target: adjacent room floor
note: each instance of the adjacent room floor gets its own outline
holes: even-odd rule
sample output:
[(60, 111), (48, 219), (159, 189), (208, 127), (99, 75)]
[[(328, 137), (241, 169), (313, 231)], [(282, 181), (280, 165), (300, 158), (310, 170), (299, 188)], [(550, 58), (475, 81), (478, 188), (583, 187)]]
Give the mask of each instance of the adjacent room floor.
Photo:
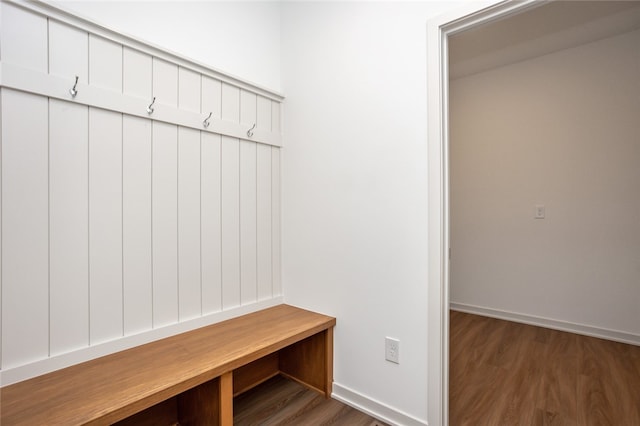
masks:
[(450, 311), (450, 425), (592, 425), (640, 425), (640, 347), (591, 337), (453, 311)]

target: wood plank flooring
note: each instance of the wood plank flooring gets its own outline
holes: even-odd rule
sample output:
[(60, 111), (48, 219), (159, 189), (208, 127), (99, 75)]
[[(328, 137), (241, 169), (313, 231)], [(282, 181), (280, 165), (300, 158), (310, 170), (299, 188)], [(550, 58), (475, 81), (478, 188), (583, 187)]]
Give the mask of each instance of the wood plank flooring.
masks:
[(333, 399), (326, 399), (318, 393), (308, 389), (298, 383), (281, 376), (277, 376), (235, 398), (234, 403), (234, 426), (241, 426), (259, 425), (263, 426), (296, 425), (323, 426), (328, 425), (363, 426), (387, 426), (387, 425), (353, 408)]
[(450, 425), (577, 425), (582, 426), (601, 425), (640, 426), (640, 347), (538, 327), (458, 312), (450, 312)]

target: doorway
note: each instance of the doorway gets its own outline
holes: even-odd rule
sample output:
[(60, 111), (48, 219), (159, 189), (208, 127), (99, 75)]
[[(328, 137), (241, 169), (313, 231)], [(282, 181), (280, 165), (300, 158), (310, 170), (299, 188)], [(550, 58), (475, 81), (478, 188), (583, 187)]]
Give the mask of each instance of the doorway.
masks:
[[(448, 346), (449, 342), (448, 325), (450, 294), (450, 195), (449, 90), (450, 64), (455, 58), (450, 57), (452, 44), (466, 33), (474, 35), (476, 56), (463, 62), (458, 59), (458, 66), (480, 69), (488, 64), (482, 59), (492, 55), (489, 44), (478, 35), (478, 31), (499, 33), (493, 35), (503, 58), (507, 58), (507, 63), (526, 59), (526, 55), (532, 56), (544, 54), (536, 43), (528, 43), (526, 37), (532, 38), (531, 32), (525, 31), (521, 20), (525, 15), (535, 16), (544, 13), (544, 7), (563, 7), (572, 2), (508, 2), (484, 8), (470, 6), (465, 10), (443, 17), (429, 24), (428, 50), (429, 157), (430, 182), (429, 203), (430, 284), (429, 319), (430, 344), (433, 356), (429, 363), (429, 395), (439, 395), (439, 398), (431, 398), (429, 409), (430, 423), (448, 424)], [(571, 15), (563, 18), (544, 20), (545, 26), (535, 25), (533, 30), (540, 29), (539, 38), (554, 32), (564, 32), (586, 23), (595, 17)], [(519, 30), (515, 33), (519, 47), (505, 55), (506, 43), (513, 42), (513, 37), (503, 37), (496, 28), (512, 26)], [(469, 51), (474, 52), (474, 47), (472, 42)], [(591, 31), (594, 37), (603, 37)]]

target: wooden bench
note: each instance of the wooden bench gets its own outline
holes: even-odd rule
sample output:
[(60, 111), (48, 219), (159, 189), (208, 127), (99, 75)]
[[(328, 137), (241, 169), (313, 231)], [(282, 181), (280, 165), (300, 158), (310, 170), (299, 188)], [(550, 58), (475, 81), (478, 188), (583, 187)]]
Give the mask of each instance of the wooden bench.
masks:
[(288, 376), (330, 397), (332, 382), (334, 318), (286, 305), (270, 308), (116, 353), (8, 386), (0, 389), (1, 410), (0, 425), (78, 425), (82, 424), (155, 425), (216, 425), (229, 426), (233, 424), (233, 397), (278, 374)]

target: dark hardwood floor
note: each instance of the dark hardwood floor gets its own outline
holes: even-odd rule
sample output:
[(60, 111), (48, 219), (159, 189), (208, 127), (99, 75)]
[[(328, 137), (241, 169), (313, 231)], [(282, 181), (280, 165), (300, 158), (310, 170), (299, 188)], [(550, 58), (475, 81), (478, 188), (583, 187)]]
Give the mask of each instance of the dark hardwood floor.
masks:
[(280, 376), (277, 376), (235, 398), (234, 403), (234, 425), (239, 426), (259, 425), (264, 426), (289, 425), (321, 426), (326, 425), (364, 426), (385, 426), (387, 425), (353, 408), (333, 399), (326, 399), (316, 392), (308, 389), (298, 383)]
[(640, 347), (538, 327), (458, 312), (450, 311), (450, 425), (587, 425), (640, 426)]

